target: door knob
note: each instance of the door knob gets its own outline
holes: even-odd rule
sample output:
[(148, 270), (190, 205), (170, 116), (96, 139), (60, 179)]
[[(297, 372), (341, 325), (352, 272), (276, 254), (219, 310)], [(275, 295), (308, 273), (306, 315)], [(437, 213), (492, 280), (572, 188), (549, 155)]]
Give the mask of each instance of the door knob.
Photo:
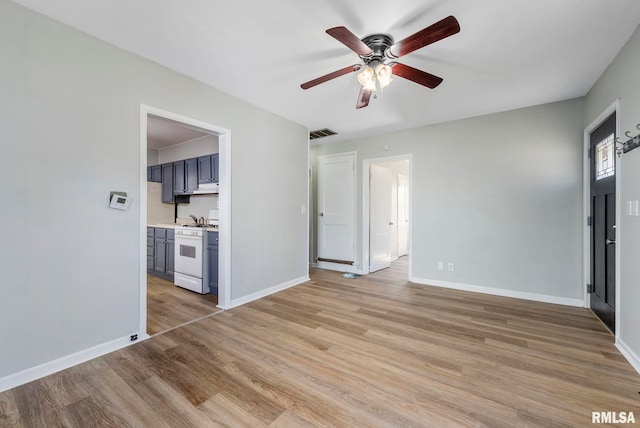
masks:
[(608, 245), (611, 245), (616, 243), (615, 240), (611, 240), (607, 238), (605, 242), (607, 246)]
[(320, 217), (323, 217), (324, 215), (323, 211), (322, 213), (321, 211), (319, 214)]
[(394, 223), (393, 222), (389, 222), (389, 224), (391, 227)]

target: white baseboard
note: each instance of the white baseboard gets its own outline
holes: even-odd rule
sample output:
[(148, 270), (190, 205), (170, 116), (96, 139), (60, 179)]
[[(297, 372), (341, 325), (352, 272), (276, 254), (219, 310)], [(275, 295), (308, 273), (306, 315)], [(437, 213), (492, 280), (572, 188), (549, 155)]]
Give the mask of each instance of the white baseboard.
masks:
[(430, 285), (445, 288), (482, 293), (486, 294), (523, 299), (528, 300), (562, 305), (580, 307), (584, 307), (584, 301), (580, 299), (576, 299), (566, 298), (535, 293), (524, 292), (505, 289), (466, 284), (436, 280), (432, 280), (412, 277), (408, 281), (424, 285)]
[(150, 335), (137, 333), (139, 339), (133, 342), (130, 339), (130, 335), (83, 350), (24, 370), (0, 379), (0, 392), (5, 391), (74, 366), (142, 341), (149, 338)]
[(317, 268), (330, 270), (335, 271), (352, 273), (362, 275), (364, 274), (363, 270), (353, 265), (344, 264), (319, 261), (315, 264)]
[(640, 357), (633, 351), (631, 349), (627, 344), (618, 338), (616, 340), (615, 346), (627, 360), (636, 371), (640, 374)]
[(230, 301), (228, 307), (225, 309), (230, 309), (259, 299), (294, 286), (305, 282), (310, 280), (309, 276), (305, 275), (296, 279), (283, 283), (276, 285), (264, 290), (259, 291), (243, 297), (236, 299)]

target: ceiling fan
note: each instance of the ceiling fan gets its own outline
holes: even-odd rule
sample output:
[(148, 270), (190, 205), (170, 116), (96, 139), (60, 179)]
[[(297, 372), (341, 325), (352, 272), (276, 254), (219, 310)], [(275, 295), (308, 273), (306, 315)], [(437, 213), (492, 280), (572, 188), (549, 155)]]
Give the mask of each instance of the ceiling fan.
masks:
[(357, 77), (361, 87), (357, 102), (356, 108), (366, 107), (369, 103), (372, 92), (377, 90), (378, 86), (382, 89), (392, 81), (392, 75), (396, 75), (432, 89), (438, 86), (444, 80), (439, 77), (409, 66), (396, 62), (395, 60), (414, 51), (459, 32), (461, 27), (455, 17), (449, 16), (437, 22), (396, 43), (389, 34), (373, 34), (360, 39), (345, 27), (337, 27), (326, 30), (327, 33), (352, 50), (359, 56), (363, 63), (349, 66), (301, 84), (301, 88), (305, 90), (343, 75), (364, 69)]

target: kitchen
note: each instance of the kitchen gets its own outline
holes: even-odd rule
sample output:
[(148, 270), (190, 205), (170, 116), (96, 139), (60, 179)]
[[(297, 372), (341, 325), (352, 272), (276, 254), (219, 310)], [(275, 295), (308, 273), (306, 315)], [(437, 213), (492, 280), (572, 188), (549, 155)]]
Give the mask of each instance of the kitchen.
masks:
[(147, 131), (147, 332), (151, 335), (176, 327), (184, 323), (218, 311), (218, 260), (219, 218), (218, 214), (219, 160), (218, 137), (204, 130), (163, 118), (149, 116)]

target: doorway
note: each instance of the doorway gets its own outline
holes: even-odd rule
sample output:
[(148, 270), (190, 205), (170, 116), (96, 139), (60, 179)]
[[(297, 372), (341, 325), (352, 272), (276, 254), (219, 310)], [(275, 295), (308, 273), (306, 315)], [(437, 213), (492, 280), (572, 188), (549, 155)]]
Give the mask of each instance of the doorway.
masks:
[[(184, 116), (141, 104), (140, 115), (140, 163), (141, 167), (140, 210), (141, 247), (140, 252), (140, 277), (139, 281), (140, 295), (140, 310), (139, 331), (142, 338), (150, 337), (147, 333), (148, 293), (154, 290), (149, 290), (147, 284), (147, 252), (146, 239), (148, 216), (147, 168), (148, 145), (147, 140), (150, 121), (158, 119), (167, 123), (179, 124), (183, 128), (205, 135), (216, 136), (218, 143), (219, 159), (219, 191), (216, 204), (219, 212), (219, 264), (217, 309), (224, 309), (228, 307), (230, 292), (230, 245), (231, 241), (230, 194), (230, 166), (231, 162), (229, 146), (230, 142), (230, 131), (219, 127)], [(175, 209), (173, 218), (178, 218), (178, 205), (171, 204), (172, 209)], [(191, 296), (186, 299), (190, 298), (203, 296)], [(217, 310), (212, 309), (212, 313)]]
[(408, 278), (410, 269), (410, 195), (411, 155), (365, 160), (363, 168), (363, 224), (364, 274), (390, 268), (397, 272), (404, 277)]
[(616, 113), (614, 112), (595, 129), (589, 134), (590, 186), (589, 202), (591, 215), (590, 252), (591, 261), (590, 284), (589, 290), (590, 294), (589, 303), (591, 309), (611, 331), (615, 333), (616, 287), (616, 149)]

